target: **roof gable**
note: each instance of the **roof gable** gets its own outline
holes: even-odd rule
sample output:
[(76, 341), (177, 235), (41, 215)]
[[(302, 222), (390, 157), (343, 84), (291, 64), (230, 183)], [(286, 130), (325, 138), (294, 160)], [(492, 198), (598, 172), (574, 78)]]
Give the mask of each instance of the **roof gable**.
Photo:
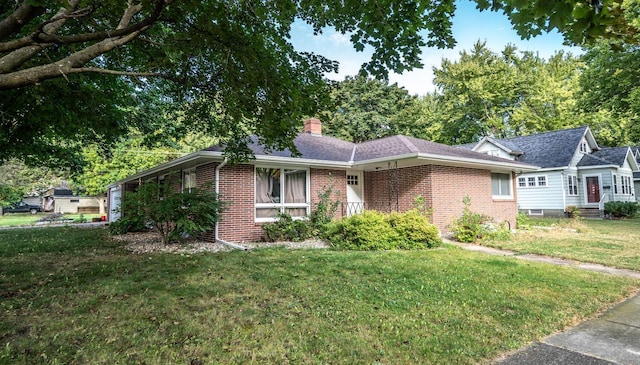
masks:
[[(569, 166), (574, 158), (579, 152), (579, 145), (583, 138), (587, 140), (592, 149), (599, 149), (595, 140), (588, 126), (579, 127), (510, 138), (497, 139), (499, 138), (486, 137), (486, 143), (490, 142), (506, 151), (510, 151), (510, 153), (522, 153), (518, 160), (530, 164), (544, 168), (552, 168)], [(481, 142), (474, 146), (474, 150)]]

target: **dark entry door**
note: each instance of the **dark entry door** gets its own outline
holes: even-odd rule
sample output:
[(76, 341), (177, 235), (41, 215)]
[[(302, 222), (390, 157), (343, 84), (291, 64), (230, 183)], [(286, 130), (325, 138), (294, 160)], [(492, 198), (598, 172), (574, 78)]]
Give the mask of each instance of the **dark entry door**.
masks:
[(587, 203), (599, 203), (600, 199), (600, 195), (599, 178), (596, 176), (586, 177), (587, 197)]

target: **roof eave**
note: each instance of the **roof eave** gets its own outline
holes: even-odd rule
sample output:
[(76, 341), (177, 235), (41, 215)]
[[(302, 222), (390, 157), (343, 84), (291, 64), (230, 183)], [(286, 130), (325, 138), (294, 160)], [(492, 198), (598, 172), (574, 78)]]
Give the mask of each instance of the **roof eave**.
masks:
[(536, 171), (540, 169), (540, 167), (528, 164), (511, 162), (512, 160), (505, 159), (505, 161), (496, 161), (462, 157), (430, 154), (420, 153), (418, 156), (419, 159), (428, 160), (440, 163), (457, 166), (478, 168), (485, 169), (488, 167), (513, 170), (517, 172), (525, 172)]
[(254, 160), (250, 162), (245, 162), (248, 164), (262, 163), (285, 164), (293, 166), (321, 167), (340, 168), (350, 168), (354, 166), (351, 162), (310, 159), (291, 157), (286, 157), (263, 155), (257, 155)]
[(201, 150), (178, 158), (146, 170), (141, 171), (111, 184), (107, 185), (107, 189), (116, 187), (124, 183), (138, 179), (146, 176), (155, 174), (189, 162), (195, 162), (200, 159), (205, 160), (222, 160), (223, 158), (222, 152)]

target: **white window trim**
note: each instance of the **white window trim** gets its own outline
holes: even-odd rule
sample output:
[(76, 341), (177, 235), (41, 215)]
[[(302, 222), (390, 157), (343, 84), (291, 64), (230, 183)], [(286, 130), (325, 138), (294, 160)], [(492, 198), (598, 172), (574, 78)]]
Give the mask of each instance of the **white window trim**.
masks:
[[(182, 184), (181, 191), (185, 191), (187, 189), (185, 185), (185, 175), (189, 174), (190, 176), (193, 172), (197, 182), (197, 176), (195, 167), (190, 169), (187, 169), (182, 171), (182, 175), (181, 184)], [(191, 186), (188, 188), (188, 192), (191, 192), (191, 189), (195, 187), (196, 186)], [(191, 176), (190, 179), (190, 186), (191, 184)]]
[(573, 174), (568, 174), (566, 179), (572, 179), (572, 182), (574, 182), (575, 192), (574, 194), (571, 188), (571, 184), (567, 180), (567, 186), (568, 192), (567, 196), (573, 196), (571, 197), (579, 196), (578, 181), (577, 175)]
[[(253, 171), (254, 186), (253, 201), (254, 206), (253, 210), (255, 223), (273, 222), (277, 221), (277, 218), (271, 217), (258, 218), (256, 212), (257, 208), (268, 208), (279, 209), (281, 213), (285, 212), (287, 208), (306, 208), (306, 215), (310, 215), (310, 208), (311, 204), (310, 199), (310, 168), (300, 168), (288, 166), (268, 165), (255, 165)], [(284, 175), (283, 170), (287, 169), (296, 170), (306, 170), (306, 199), (307, 203), (285, 203), (283, 198), (280, 203), (256, 203), (256, 176), (257, 178), (256, 169), (258, 168), (277, 169), (281, 169), (280, 180), (280, 186), (284, 188)], [(300, 217), (293, 217), (293, 219), (303, 219)]]
[(589, 203), (588, 200), (587, 179), (587, 178), (592, 177), (597, 177), (598, 179), (598, 183), (600, 195), (600, 199), (602, 199), (604, 193), (603, 190), (603, 181), (602, 174), (595, 173), (597, 174), (582, 175), (582, 179), (583, 187), (583, 192), (584, 196), (583, 197), (584, 205), (589, 206), (595, 206), (599, 204), (595, 202), (593, 203)]
[[(517, 182), (517, 188), (520, 189), (529, 189), (544, 188), (548, 188), (549, 186), (549, 182), (548, 175), (533, 175), (531, 176), (519, 176)], [(536, 185), (530, 186), (529, 183), (529, 179), (531, 178), (535, 178), (534, 183)], [(545, 181), (545, 185), (540, 185), (540, 178), (543, 177)], [(520, 186), (520, 179), (524, 179), (525, 186)]]
[(495, 172), (491, 172), (491, 174), (509, 175), (509, 195), (493, 195), (493, 186), (492, 189), (492, 198), (495, 200), (512, 200), (514, 197), (514, 183), (513, 174), (511, 173)]
[(528, 211), (528, 215), (531, 216), (544, 216), (544, 212), (543, 209), (529, 209)]

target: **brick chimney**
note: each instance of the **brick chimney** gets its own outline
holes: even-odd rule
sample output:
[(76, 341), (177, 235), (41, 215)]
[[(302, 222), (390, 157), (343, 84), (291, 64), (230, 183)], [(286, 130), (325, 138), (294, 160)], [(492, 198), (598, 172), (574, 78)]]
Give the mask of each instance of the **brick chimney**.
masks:
[(320, 120), (316, 118), (310, 118), (304, 121), (304, 132), (307, 133), (320, 136), (322, 135), (322, 125)]

